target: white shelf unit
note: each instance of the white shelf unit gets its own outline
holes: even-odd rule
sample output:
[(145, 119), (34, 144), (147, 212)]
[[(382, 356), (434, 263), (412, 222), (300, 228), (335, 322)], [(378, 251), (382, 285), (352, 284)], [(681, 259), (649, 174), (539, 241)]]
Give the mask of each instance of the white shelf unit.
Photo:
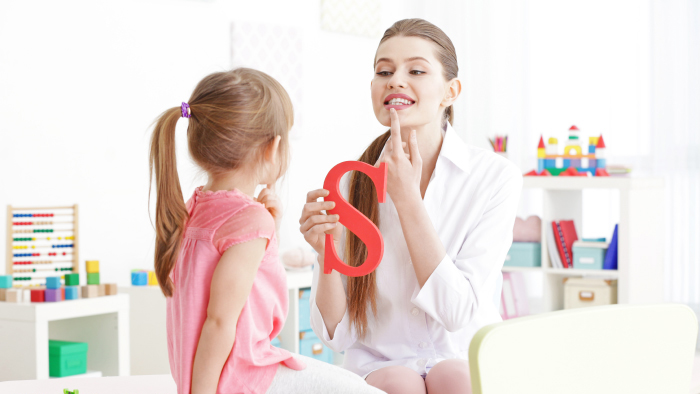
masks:
[(88, 342), (87, 367), (89, 371), (98, 371), (105, 376), (128, 376), (130, 372), (129, 345), (129, 296), (122, 294), (117, 295), (57, 302), (37, 303), (18, 303), (0, 302), (0, 346), (3, 364), (0, 368), (0, 381), (45, 379), (49, 379), (49, 339), (84, 342)]
[(279, 336), (282, 348), (294, 353), (299, 353), (299, 340), (300, 336), (299, 325), (299, 290), (305, 288), (310, 288), (312, 283), (313, 275), (312, 270), (306, 271), (286, 271), (287, 278), (288, 298), (289, 306), (287, 318), (284, 326)]
[[(542, 219), (541, 246), (542, 256), (541, 267), (532, 268), (504, 267), (503, 272), (536, 272), (544, 274), (543, 285), (542, 313), (563, 309), (564, 301), (564, 278), (573, 276), (582, 277), (594, 277), (618, 280), (618, 304), (638, 304), (663, 302), (664, 297), (663, 284), (664, 268), (663, 264), (664, 226), (663, 210), (664, 204), (664, 181), (660, 178), (576, 177), (524, 177), (524, 190), (542, 190)], [(574, 220), (577, 231), (580, 236), (583, 223), (583, 191), (588, 189), (599, 189), (616, 190), (619, 195), (618, 252), (618, 270), (590, 270), (553, 268), (549, 255), (546, 233), (553, 220)]]

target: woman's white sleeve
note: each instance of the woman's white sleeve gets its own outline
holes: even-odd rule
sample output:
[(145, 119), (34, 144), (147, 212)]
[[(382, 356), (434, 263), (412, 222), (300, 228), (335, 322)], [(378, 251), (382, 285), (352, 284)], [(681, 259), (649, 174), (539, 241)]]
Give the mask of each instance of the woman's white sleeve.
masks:
[(486, 206), (479, 222), (467, 235), (456, 257), (445, 256), (422, 287), (416, 287), (411, 300), (413, 304), (425, 312), (451, 332), (465, 328), (470, 322), (481, 303), (493, 303), (495, 289), (492, 283), (501, 283), (493, 277), (500, 274), (508, 251), (512, 244), (513, 228), (522, 187), (522, 175), (514, 168), (504, 174)]
[[(338, 352), (344, 351), (356, 342), (355, 330), (351, 326), (347, 307), (342, 319), (337, 325), (332, 339), (331, 339), (322, 315), (316, 303), (316, 292), (319, 275), (324, 275), (320, 271), (318, 264), (314, 265), (313, 280), (310, 298), (310, 310), (311, 326), (313, 330), (326, 346), (332, 350)], [(345, 288), (345, 279), (343, 281)]]

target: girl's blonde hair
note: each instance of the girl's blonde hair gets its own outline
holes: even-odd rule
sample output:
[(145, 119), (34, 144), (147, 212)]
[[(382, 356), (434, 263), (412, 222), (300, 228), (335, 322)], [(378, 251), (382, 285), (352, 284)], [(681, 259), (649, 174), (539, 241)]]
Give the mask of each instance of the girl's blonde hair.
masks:
[[(190, 117), (187, 131), (188, 149), (196, 164), (211, 176), (241, 169), (257, 171), (262, 163), (265, 149), (280, 135), (279, 152), (282, 163), (278, 177), (286, 171), (289, 158), (288, 133), (293, 124), (293, 109), (291, 101), (284, 88), (274, 79), (263, 72), (246, 68), (239, 68), (229, 71), (210, 74), (197, 85), (189, 100)], [(173, 286), (169, 276), (176, 262), (188, 215), (177, 172), (175, 142), (175, 126), (182, 114), (182, 107), (173, 107), (162, 113), (157, 120), (151, 139), (149, 162), (150, 180), (155, 175), (157, 197), (156, 206), (156, 240), (154, 265), (159, 284), (165, 296), (173, 296)]]
[[(436, 44), (437, 51), (436, 55), (443, 67), (443, 75), (446, 81), (456, 78), (458, 73), (456, 51), (449, 37), (439, 28), (431, 23), (421, 19), (405, 19), (394, 23), (384, 34), (380, 41), (380, 45), (389, 39), (398, 36), (423, 38)], [(347, 294), (350, 319), (360, 338), (364, 337), (367, 331), (367, 321), (368, 306), (376, 316), (376, 272), (360, 277), (347, 277)], [(379, 227), (378, 201), (375, 186), (369, 177), (363, 173), (356, 171), (351, 176), (349, 191), (349, 203), (355, 207)], [(365, 261), (367, 254), (367, 246), (355, 235), (347, 231), (345, 254), (345, 260), (349, 266), (359, 266)], [(382, 150), (390, 136), (390, 130), (374, 140), (358, 160), (373, 165), (378, 161)], [(453, 107), (449, 106), (444, 112), (444, 120), (452, 124), (454, 117)]]

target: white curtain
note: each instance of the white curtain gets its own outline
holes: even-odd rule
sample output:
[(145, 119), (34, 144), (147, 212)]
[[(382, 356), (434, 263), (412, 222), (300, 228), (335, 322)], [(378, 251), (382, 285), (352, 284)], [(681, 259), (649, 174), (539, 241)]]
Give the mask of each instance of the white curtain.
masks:
[(700, 304), (700, 0), (652, 0), (651, 5), (651, 37), (652, 91), (651, 102), (652, 148), (650, 164), (652, 172), (665, 178), (666, 182), (666, 240), (666, 301)]

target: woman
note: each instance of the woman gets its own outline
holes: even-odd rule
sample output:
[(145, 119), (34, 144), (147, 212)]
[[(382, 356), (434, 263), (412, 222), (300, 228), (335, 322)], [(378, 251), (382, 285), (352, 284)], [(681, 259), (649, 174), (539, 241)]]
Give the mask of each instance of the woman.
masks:
[(371, 143), (359, 160), (371, 164), (388, 163), (387, 200), (379, 205), (372, 181), (361, 172), (346, 176), (341, 183), (343, 196), (354, 206), (377, 224), (383, 236), (385, 247), (383, 258), (375, 272), (360, 278), (346, 277), (338, 273), (323, 274), (324, 234), (332, 234), (339, 254), (351, 267), (363, 264), (367, 249), (355, 234), (344, 231), (337, 216), (323, 213), (335, 207), (333, 202), (317, 202), (328, 193), (322, 189), (309, 192), (300, 221), (300, 230), (309, 244), (319, 253), (310, 300), (312, 328), (328, 347), (338, 352), (345, 351), (345, 368), (364, 377), (368, 383), (389, 393), (470, 393), (468, 350), (471, 339), (478, 328), (501, 320), (498, 307), (502, 285), (501, 269), (512, 240), (512, 232), (523, 178), (515, 165), (491, 152), (465, 145), (452, 129), (453, 105), (461, 91), (455, 50), (449, 38), (437, 27), (419, 18), (397, 22), (385, 32), (376, 53), (371, 91), (374, 112), (380, 123), (392, 128)]

